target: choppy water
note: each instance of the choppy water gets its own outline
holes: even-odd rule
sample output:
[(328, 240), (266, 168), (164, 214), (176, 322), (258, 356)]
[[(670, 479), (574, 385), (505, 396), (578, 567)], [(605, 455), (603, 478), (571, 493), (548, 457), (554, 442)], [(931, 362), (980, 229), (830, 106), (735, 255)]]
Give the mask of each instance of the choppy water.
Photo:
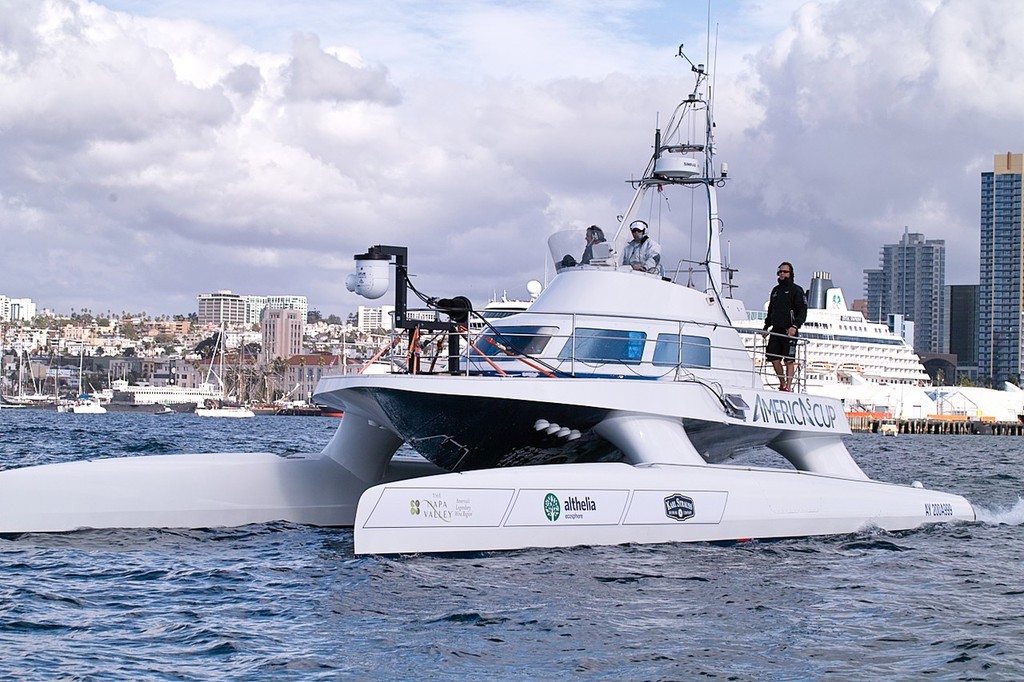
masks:
[[(620, 680), (675, 679), (1024, 679), (1024, 501), (1024, 440), (1012, 437), (856, 435), (848, 443), (869, 476), (897, 482), (922, 481), (927, 486), (963, 493), (980, 509), (982, 521), (898, 534), (872, 532), (850, 536), (734, 545), (688, 545), (519, 551), (450, 558), (431, 556), (388, 558), (353, 556), (351, 531), (277, 524), (205, 531), (88, 531), (0, 540), (0, 679), (193, 680), (250, 679), (561, 679), (586, 677)], [(338, 422), (324, 418), (257, 417), (253, 420), (204, 420), (188, 415), (77, 415), (5, 410), (0, 413), (0, 468), (104, 456), (223, 451), (316, 452), (326, 444)]]

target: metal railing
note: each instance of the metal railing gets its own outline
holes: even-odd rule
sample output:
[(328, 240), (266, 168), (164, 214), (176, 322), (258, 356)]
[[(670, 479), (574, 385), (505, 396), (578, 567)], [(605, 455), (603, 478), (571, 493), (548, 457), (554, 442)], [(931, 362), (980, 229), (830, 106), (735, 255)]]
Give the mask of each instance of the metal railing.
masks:
[[(541, 377), (596, 377), (629, 379), (689, 381), (720, 381), (726, 376), (728, 385), (779, 387), (775, 372), (765, 353), (769, 334), (724, 324), (642, 316), (527, 311), (519, 324), (509, 325), (506, 317), (499, 328), (486, 323), (481, 331), (460, 331), (460, 375), (532, 376)], [(392, 372), (428, 374), (450, 373), (448, 365), (449, 332), (396, 334), (370, 362), (387, 362)], [(803, 392), (806, 387), (805, 372), (808, 341), (797, 338), (795, 372), (791, 391)], [(738, 344), (713, 343), (726, 329), (739, 333)], [(744, 335), (753, 342), (744, 343)]]

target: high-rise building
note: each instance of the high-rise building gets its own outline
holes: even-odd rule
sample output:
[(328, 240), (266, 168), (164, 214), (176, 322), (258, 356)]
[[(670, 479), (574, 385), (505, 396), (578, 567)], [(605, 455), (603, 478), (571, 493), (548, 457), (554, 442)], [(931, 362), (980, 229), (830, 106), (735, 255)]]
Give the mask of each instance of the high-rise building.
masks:
[(945, 240), (926, 240), (921, 233), (911, 233), (906, 229), (899, 243), (884, 245), (880, 251), (880, 265), (878, 269), (865, 270), (865, 293), (870, 319), (884, 321), (891, 315), (901, 315), (905, 320), (913, 322), (914, 334), (912, 344), (917, 352), (941, 352), (945, 338), (944, 315), (942, 306), (945, 281)]
[(380, 307), (375, 308), (360, 306), (357, 309), (357, 328), (360, 332), (367, 333), (375, 331), (379, 329), (386, 331), (393, 330), (393, 318), (394, 306), (389, 305), (385, 305)]
[(198, 321), (200, 325), (212, 324), (229, 326), (243, 324), (245, 321), (246, 305), (243, 297), (228, 290), (220, 290), (214, 293), (205, 293), (197, 296), (198, 306)]
[(865, 294), (864, 305), (866, 309), (865, 316), (868, 320), (876, 322), (885, 322), (888, 312), (882, 308), (886, 305), (885, 287), (883, 283), (883, 271), (879, 269), (865, 269), (864, 274)]
[(36, 315), (36, 304), (30, 299), (13, 299), (6, 296), (0, 295), (0, 321), (8, 322), (31, 321)]
[(282, 358), (286, 359), (302, 353), (302, 344), (305, 321), (305, 315), (302, 311), (295, 309), (266, 307), (263, 312), (261, 323), (262, 335), (262, 360), (263, 364), (269, 364), (276, 358)]
[(1024, 172), (1024, 154), (1008, 152), (994, 156), (993, 171), (981, 174), (980, 274), (979, 295), (978, 367), (980, 377), (990, 379), (994, 388), (1006, 381), (1020, 382), (1022, 371), (1022, 348), (1021, 317), (1024, 312), (1022, 258), (1022, 233), (1024, 229), (1024, 212), (1022, 208), (1022, 176)]
[(977, 371), (978, 355), (978, 310), (979, 286), (975, 284), (969, 285), (948, 285), (947, 290), (947, 306), (948, 352), (957, 356), (958, 373), (964, 374), (973, 379)]
[(290, 309), (299, 310), (304, 320), (308, 317), (308, 302), (305, 296), (286, 295), (264, 296), (256, 296), (248, 295), (242, 297), (246, 304), (246, 322), (250, 324), (259, 323), (262, 317), (263, 311), (268, 308), (275, 309)]

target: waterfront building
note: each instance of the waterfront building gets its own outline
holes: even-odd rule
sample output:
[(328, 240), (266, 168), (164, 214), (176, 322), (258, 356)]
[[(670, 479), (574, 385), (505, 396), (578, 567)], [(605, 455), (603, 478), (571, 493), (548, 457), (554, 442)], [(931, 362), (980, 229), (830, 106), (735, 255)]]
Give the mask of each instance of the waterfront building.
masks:
[(1022, 261), (1022, 233), (1024, 229), (1024, 212), (1022, 208), (1022, 176), (1024, 172), (1024, 154), (1008, 152), (994, 156), (993, 171), (981, 173), (980, 266), (978, 344), (978, 370), (980, 376), (990, 379), (994, 388), (1006, 381), (1020, 383), (1022, 371), (1022, 346), (1021, 321), (1024, 310), (1021, 291), (1024, 286), (1024, 273)]
[(345, 370), (343, 356), (315, 354), (317, 355), (296, 355), (288, 358), (284, 378), (286, 393), (290, 400), (311, 401), (313, 391), (322, 376), (333, 374), (339, 374)]
[(889, 315), (901, 315), (903, 319), (914, 323), (913, 348), (919, 352), (940, 352), (945, 334), (942, 300), (945, 283), (945, 240), (929, 240), (919, 233), (910, 233), (906, 228), (899, 243), (884, 245), (880, 250), (880, 268), (865, 271), (865, 294), (870, 319), (886, 321)]

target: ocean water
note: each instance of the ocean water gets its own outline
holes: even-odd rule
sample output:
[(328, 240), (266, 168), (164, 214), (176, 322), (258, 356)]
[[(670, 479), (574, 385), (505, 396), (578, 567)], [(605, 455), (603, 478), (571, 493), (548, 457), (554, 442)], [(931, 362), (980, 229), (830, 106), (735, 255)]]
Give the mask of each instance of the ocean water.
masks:
[[(980, 521), (896, 534), (875, 531), (837, 537), (722, 545), (701, 544), (535, 550), (462, 556), (354, 557), (351, 531), (277, 524), (199, 531), (86, 531), (0, 538), (0, 679), (135, 680), (535, 679), (684, 680), (928, 679), (939, 680), (1024, 679), (1024, 440), (1015, 437), (902, 435), (894, 438), (863, 434), (849, 437), (848, 446), (870, 477), (960, 492), (979, 509)], [(326, 444), (338, 423), (330, 418), (258, 417), (252, 420), (205, 420), (189, 415), (70, 415), (30, 410), (0, 412), (0, 469), (105, 456), (225, 451), (317, 452)]]

